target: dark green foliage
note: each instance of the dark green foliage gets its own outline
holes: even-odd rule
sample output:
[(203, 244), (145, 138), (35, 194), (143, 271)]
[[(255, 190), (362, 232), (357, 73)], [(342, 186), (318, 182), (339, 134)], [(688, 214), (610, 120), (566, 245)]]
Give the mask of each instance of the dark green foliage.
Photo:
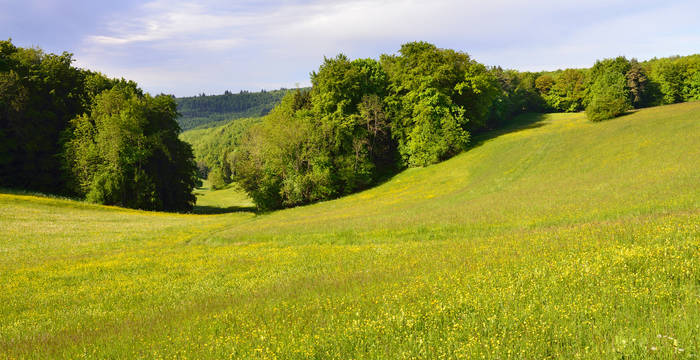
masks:
[(632, 105), (636, 108), (640, 108), (646, 106), (649, 102), (649, 97), (648, 93), (649, 87), (649, 83), (646, 71), (636, 59), (632, 59), (630, 62), (630, 67), (626, 74), (627, 86), (630, 92), (630, 100)]
[(520, 73), (514, 70), (504, 70), (498, 66), (490, 70), (496, 80), (498, 90), (489, 110), (489, 117), (484, 127), (480, 129), (473, 129), (474, 132), (497, 128), (507, 121), (515, 115), (524, 112), (539, 112), (545, 107), (542, 99), (535, 88), (535, 78), (533, 73)]
[(68, 53), (58, 55), (45, 53), (38, 49), (17, 48), (9, 41), (0, 41), (0, 185), (44, 192), (65, 193), (66, 178), (61, 170), (60, 155), (61, 151), (60, 134), (66, 127), (70, 119), (82, 112), (89, 101), (89, 96), (83, 86), (87, 73), (71, 66), (72, 55)]
[(192, 191), (197, 181), (196, 168), (190, 146), (178, 139), (179, 127), (176, 122), (176, 105), (172, 97), (164, 95), (153, 97), (141, 93), (134, 85), (123, 82), (97, 95), (89, 114), (82, 115), (72, 120), (65, 152), (66, 165), (75, 178), (74, 191), (97, 203), (152, 210), (187, 211), (192, 209), (195, 199)]
[(627, 82), (625, 76), (616, 71), (612, 70), (604, 73), (598, 73), (595, 81), (590, 88), (590, 100), (586, 110), (587, 117), (592, 121), (600, 121), (612, 118), (622, 114), (630, 108), (629, 96), (629, 91), (626, 87)]
[(195, 168), (190, 147), (177, 139), (179, 128), (174, 120), (177, 115), (175, 102), (171, 96), (152, 97), (143, 94), (134, 82), (107, 78), (101, 74), (72, 67), (72, 54), (47, 54), (38, 49), (16, 48), (10, 41), (0, 41), (0, 186), (53, 193), (85, 196), (95, 202), (148, 209), (188, 211), (194, 203), (192, 192), (195, 181)]
[(222, 95), (205, 95), (177, 98), (178, 111), (181, 115), (178, 122), (183, 131), (195, 128), (209, 127), (216, 126), (234, 119), (264, 116), (270, 112), (281, 100), (286, 93), (293, 90), (281, 89), (279, 90), (255, 92), (242, 91), (236, 95), (227, 91)]

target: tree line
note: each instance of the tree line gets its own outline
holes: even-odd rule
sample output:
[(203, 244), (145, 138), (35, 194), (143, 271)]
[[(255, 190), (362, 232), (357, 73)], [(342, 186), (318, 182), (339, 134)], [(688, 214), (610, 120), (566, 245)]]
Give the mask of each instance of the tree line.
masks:
[[(620, 115), (629, 109), (700, 99), (700, 55), (654, 59), (641, 62), (620, 57), (598, 61), (590, 69), (569, 69), (550, 72), (521, 72), (482, 65), (463, 52), (439, 48), (423, 41), (403, 44), (397, 54), (353, 60), (344, 55), (328, 58), (310, 76), (312, 88), (273, 93), (282, 100), (263, 120), (247, 120), (227, 127), (212, 147), (204, 143), (198, 147), (199, 170), (190, 146), (179, 139), (178, 106), (173, 96), (145, 94), (133, 81), (108, 78), (99, 73), (72, 67), (72, 54), (47, 54), (38, 49), (16, 47), (9, 41), (0, 41), (0, 186), (83, 197), (95, 202), (143, 209), (187, 211), (194, 206), (192, 191), (199, 176), (208, 175), (218, 185), (236, 181), (247, 191), (261, 210), (289, 207), (341, 196), (370, 186), (383, 177), (404, 168), (426, 166), (446, 159), (466, 149), (472, 134), (500, 127), (519, 112), (584, 111), (594, 122)], [(212, 103), (209, 111), (219, 109)]]
[(342, 196), (370, 186), (384, 176), (404, 168), (430, 165), (448, 158), (466, 149), (472, 134), (499, 128), (515, 115), (527, 112), (585, 112), (591, 121), (600, 121), (617, 116), (631, 109), (700, 99), (700, 55), (654, 59), (641, 62), (623, 57), (597, 61), (591, 68), (538, 72), (522, 72), (486, 66), (475, 61), (466, 53), (449, 49), (442, 49), (425, 42), (411, 42), (403, 45), (396, 55), (382, 55), (377, 59), (350, 59), (344, 55), (324, 59), (318, 70), (311, 74), (312, 89), (300, 89), (286, 94), (279, 105), (261, 121), (248, 123), (236, 129), (236, 139), (227, 146), (210, 148), (209, 157), (217, 158), (210, 174), (216, 183), (238, 182), (260, 208), (265, 210), (289, 207)]
[(99, 73), (72, 67), (72, 54), (65, 52), (59, 55), (44, 53), (41, 49), (16, 47), (9, 41), (0, 41), (0, 186), (81, 197), (98, 203), (153, 210), (186, 211), (192, 209), (195, 201), (192, 191), (198, 179), (191, 147), (178, 139), (180, 129), (176, 121), (177, 106), (173, 97), (166, 95), (152, 96), (143, 92), (134, 82), (121, 79), (111, 79)]

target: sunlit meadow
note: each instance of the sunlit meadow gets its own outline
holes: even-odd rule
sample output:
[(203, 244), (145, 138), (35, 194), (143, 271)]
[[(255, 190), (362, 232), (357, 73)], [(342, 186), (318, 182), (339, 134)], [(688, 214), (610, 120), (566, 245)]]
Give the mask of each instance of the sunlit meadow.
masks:
[(249, 212), (250, 202), (234, 189), (218, 191), (199, 190), (201, 213), (223, 208), (234, 212), (215, 215), (180, 215), (135, 211), (30, 195), (0, 194), (0, 358), (443, 358), (700, 358), (700, 102), (644, 109), (610, 121), (590, 123), (583, 114), (527, 115), (504, 131), (472, 139), (472, 149), (448, 161), (427, 168), (407, 170), (375, 188), (334, 201), (266, 214)]

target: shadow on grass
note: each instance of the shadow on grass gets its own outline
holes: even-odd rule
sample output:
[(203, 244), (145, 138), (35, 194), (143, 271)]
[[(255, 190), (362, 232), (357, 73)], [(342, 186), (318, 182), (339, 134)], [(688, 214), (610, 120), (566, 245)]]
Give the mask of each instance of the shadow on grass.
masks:
[[(507, 134), (525, 130), (537, 128), (545, 125), (544, 121), (546, 117), (547, 113), (526, 113), (517, 116), (503, 124), (501, 124), (499, 129), (490, 130), (486, 130), (472, 135), (469, 143), (464, 152), (480, 146), (487, 141), (494, 138)], [(379, 173), (377, 180), (370, 185), (367, 189), (381, 185), (391, 180), (405, 169), (395, 165), (391, 165), (378, 169)], [(395, 154), (395, 157), (398, 158), (399, 154)]]
[(220, 214), (235, 213), (242, 212), (257, 213), (257, 209), (253, 206), (235, 206), (225, 207), (205, 206), (195, 205), (192, 212), (194, 214), (209, 215)]
[(473, 134), (466, 151), (476, 148), (482, 145), (487, 141), (503, 135), (541, 127), (545, 125), (544, 122), (547, 114), (543, 113), (525, 113), (517, 116), (505, 123), (498, 129), (492, 130), (488, 130)]

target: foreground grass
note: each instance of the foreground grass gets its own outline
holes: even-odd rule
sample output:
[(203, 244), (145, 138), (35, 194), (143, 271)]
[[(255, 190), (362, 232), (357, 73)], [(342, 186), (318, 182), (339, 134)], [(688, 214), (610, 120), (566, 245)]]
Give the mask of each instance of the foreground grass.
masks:
[[(700, 349), (700, 102), (644, 110), (613, 120), (593, 125), (581, 113), (523, 117), (519, 126), (492, 138), (476, 139), (474, 148), (451, 160), (428, 168), (410, 170), (371, 190), (334, 201), (257, 216), (244, 212), (216, 215), (175, 215), (124, 210), (31, 196), (0, 194), (0, 357), (195, 358), (507, 358), (698, 358)], [(203, 193), (212, 206), (230, 193)]]

